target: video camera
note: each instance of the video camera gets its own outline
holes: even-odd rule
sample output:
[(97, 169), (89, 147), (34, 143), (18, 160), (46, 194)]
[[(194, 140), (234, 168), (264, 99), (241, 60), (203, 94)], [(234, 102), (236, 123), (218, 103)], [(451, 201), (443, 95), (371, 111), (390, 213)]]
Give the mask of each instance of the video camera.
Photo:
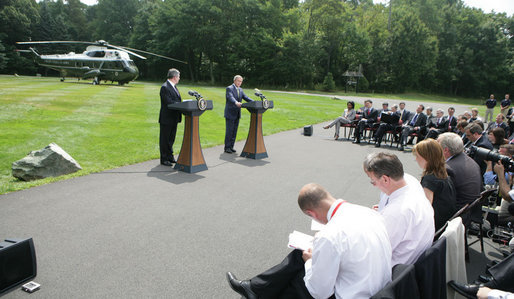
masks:
[(494, 163), (501, 161), (506, 171), (510, 172), (514, 172), (514, 160), (510, 157), (502, 155), (497, 152), (483, 148), (472, 145), (466, 149), (466, 154), (472, 158), (475, 158), (486, 161), (491, 161)]

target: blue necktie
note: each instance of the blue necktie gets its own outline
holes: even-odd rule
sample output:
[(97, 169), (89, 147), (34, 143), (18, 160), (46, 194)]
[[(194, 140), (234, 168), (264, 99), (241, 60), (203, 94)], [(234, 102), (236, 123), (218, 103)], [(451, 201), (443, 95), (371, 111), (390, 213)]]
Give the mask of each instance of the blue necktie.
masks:
[(415, 126), (414, 125), (416, 122), (418, 115), (417, 113), (412, 120), (411, 122), (411, 126)]

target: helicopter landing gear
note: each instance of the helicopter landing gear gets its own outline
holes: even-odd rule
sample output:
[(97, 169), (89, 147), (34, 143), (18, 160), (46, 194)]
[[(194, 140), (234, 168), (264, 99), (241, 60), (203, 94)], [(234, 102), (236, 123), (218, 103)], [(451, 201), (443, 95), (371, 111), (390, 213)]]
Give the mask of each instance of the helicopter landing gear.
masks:
[(95, 77), (92, 83), (94, 84), (92, 85), (99, 85), (100, 83), (97, 77)]
[(122, 86), (126, 83), (122, 82), (118, 82), (119, 87), (120, 86)]
[(61, 82), (64, 82), (65, 80), (64, 76), (63, 78), (60, 79)]

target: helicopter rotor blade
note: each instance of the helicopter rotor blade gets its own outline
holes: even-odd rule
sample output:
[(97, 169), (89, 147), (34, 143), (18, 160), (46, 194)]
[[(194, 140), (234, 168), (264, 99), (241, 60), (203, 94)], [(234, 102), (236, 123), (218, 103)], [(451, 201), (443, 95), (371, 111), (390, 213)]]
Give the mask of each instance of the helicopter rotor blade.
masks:
[(15, 42), (18, 44), (29, 44), (27, 45), (34, 44), (60, 44), (58, 43), (67, 44), (65, 43), (72, 44), (96, 44), (96, 42), (75, 41), (74, 41), (32, 41), (28, 42)]
[(116, 46), (111, 44), (107, 44), (107, 46), (112, 47), (112, 48), (127, 52), (128, 53), (132, 55), (141, 59), (147, 60), (145, 59), (147, 58), (138, 54), (128, 50), (125, 48), (120, 46)]
[(187, 62), (176, 59), (169, 57), (161, 55), (146, 51), (132, 48), (126, 47), (121, 47), (124, 49), (128, 49), (133, 51), (137, 51), (142, 53), (151, 55), (162, 58), (187, 64)]

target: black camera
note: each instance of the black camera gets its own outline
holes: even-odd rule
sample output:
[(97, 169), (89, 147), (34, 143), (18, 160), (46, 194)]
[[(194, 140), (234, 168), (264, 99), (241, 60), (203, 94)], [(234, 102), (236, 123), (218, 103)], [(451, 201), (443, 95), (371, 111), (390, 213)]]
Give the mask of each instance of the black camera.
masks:
[(505, 170), (510, 172), (514, 172), (514, 160), (510, 157), (502, 155), (497, 152), (483, 148), (474, 146), (473, 145), (466, 149), (466, 153), (472, 158), (476, 158), (480, 160), (488, 161), (492, 161), (494, 163), (501, 161), (501, 162), (505, 168)]

